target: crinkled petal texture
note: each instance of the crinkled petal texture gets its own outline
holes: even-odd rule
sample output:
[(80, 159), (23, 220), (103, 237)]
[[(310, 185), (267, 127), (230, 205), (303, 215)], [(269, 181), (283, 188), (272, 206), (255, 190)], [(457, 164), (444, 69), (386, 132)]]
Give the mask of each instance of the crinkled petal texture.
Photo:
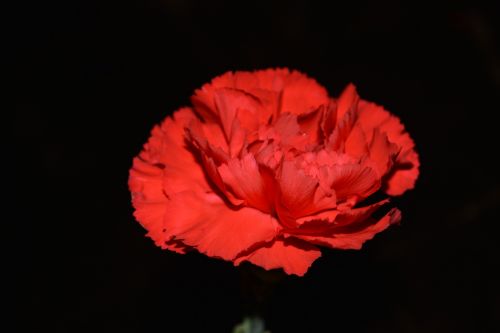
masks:
[(353, 84), (348, 85), (338, 98), (329, 97), (325, 89), (314, 80), (298, 72), (285, 69), (270, 69), (253, 72), (230, 72), (216, 78), (196, 91), (192, 97), (192, 107), (182, 108), (152, 129), (151, 136), (141, 152), (134, 160), (129, 179), (135, 216), (158, 246), (180, 253), (194, 249), (209, 256), (231, 261), (237, 266), (244, 260), (267, 269), (279, 268), (290, 274), (302, 276), (321, 254), (320, 247), (343, 249), (360, 249), (364, 242), (401, 219), (400, 210), (393, 208), (380, 218), (375, 218), (374, 213), (389, 202), (389, 198), (368, 205), (363, 202), (377, 192), (383, 192), (389, 196), (400, 195), (413, 187), (418, 176), (419, 160), (412, 140), (399, 120), (380, 106), (360, 99)]

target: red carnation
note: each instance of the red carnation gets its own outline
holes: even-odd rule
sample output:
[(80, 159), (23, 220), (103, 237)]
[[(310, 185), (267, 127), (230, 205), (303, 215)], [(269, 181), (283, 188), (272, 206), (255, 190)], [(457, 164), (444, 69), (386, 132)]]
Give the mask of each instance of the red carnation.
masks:
[(349, 85), (337, 99), (329, 97), (326, 90), (314, 80), (296, 71), (270, 69), (253, 72), (229, 72), (216, 78), (195, 92), (192, 98), (193, 106), (180, 109), (154, 128), (142, 152), (134, 160), (129, 179), (135, 216), (158, 246), (181, 253), (193, 248), (209, 256), (231, 261), (236, 265), (246, 260), (265, 269), (282, 268), (288, 274), (303, 275), (320, 253), (319, 246), (341, 249), (360, 249), (363, 243), (401, 218), (400, 210), (393, 208), (379, 220), (372, 217), (373, 213), (387, 203), (388, 199), (364, 206), (363, 201), (380, 189), (389, 195), (399, 195), (413, 187), (418, 175), (419, 160), (413, 142), (398, 119), (378, 105), (360, 99), (353, 84)]

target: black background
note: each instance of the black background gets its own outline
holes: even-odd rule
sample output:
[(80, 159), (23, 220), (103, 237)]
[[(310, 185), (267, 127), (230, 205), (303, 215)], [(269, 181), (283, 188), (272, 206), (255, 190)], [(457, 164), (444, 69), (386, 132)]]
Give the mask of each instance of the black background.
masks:
[(16, 108), (13, 129), (16, 200), (21, 206), (9, 224), (16, 226), (15, 249), (7, 253), (15, 262), (18, 330), (62, 332), (228, 332), (245, 314), (239, 283), (239, 272), (231, 264), (196, 254), (179, 255), (157, 249), (133, 218), (126, 178), (133, 158), (147, 139), (152, 126), (179, 107), (187, 104), (194, 89), (227, 70), (248, 70), (280, 66), (301, 70), (315, 78), (335, 97), (348, 82), (355, 82), (363, 99), (375, 101), (400, 117), (416, 142), (422, 165), (416, 189), (395, 200), (403, 215), (402, 224), (378, 235), (360, 251), (325, 251), (303, 278), (289, 277), (279, 283), (270, 299), (266, 322), (272, 332), (490, 332), (499, 327), (499, 277), (494, 268), (498, 263), (498, 209), (500, 201), (497, 122), (500, 75), (498, 15), (493, 6), (451, 1), (440, 5), (377, 0), (364, 7), (357, 3), (269, 2), (244, 2), (139, 0), (114, 2), (19, 3), (9, 34), (13, 42)]

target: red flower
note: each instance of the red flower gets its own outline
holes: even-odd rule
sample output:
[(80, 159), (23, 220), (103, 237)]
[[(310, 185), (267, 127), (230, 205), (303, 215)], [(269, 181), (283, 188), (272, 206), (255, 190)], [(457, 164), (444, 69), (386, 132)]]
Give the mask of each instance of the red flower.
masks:
[(320, 256), (318, 245), (338, 249), (360, 249), (364, 242), (400, 219), (400, 211), (394, 208), (378, 220), (371, 215), (389, 199), (363, 206), (363, 201), (379, 190), (391, 195), (399, 195), (413, 187), (418, 175), (419, 160), (413, 142), (398, 119), (378, 105), (360, 99), (353, 85), (349, 85), (336, 100), (329, 97), (326, 90), (313, 80), (298, 72), (285, 69), (256, 71), (257, 72), (229, 72), (216, 78), (195, 92), (192, 98), (193, 107), (181, 108), (154, 129), (142, 152), (134, 160), (129, 180), (135, 211), (135, 216), (158, 246), (181, 253), (193, 248), (209, 256), (231, 261), (236, 265), (246, 260), (266, 269), (281, 268), (288, 274), (303, 275), (314, 260)]

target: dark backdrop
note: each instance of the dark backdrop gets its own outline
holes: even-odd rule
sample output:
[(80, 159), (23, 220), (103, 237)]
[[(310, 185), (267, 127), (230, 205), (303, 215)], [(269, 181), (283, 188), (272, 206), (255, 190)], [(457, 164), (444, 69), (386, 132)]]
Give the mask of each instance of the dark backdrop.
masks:
[(416, 142), (422, 164), (418, 187), (395, 201), (403, 212), (402, 224), (374, 237), (361, 251), (326, 251), (303, 278), (289, 277), (278, 285), (269, 303), (267, 323), (272, 332), (491, 332), (499, 324), (499, 278), (494, 269), (498, 262), (498, 209), (500, 201), (497, 124), (500, 77), (498, 16), (494, 7), (455, 1), (436, 6), (376, 0), (369, 6), (287, 1), (270, 3), (166, 0), (110, 1), (20, 4), (9, 33), (14, 43), (16, 106), (13, 130), (17, 217), (8, 222), (16, 227), (14, 250), (7, 253), (15, 262), (18, 328), (31, 331), (72, 332), (227, 332), (246, 314), (239, 288), (239, 274), (232, 264), (197, 254), (179, 255), (157, 249), (133, 217), (127, 181), (131, 161), (147, 139), (152, 126), (179, 107), (187, 104), (194, 89), (225, 71), (285, 66), (306, 72), (336, 96), (348, 82), (355, 82), (362, 97), (379, 103), (401, 118)]

